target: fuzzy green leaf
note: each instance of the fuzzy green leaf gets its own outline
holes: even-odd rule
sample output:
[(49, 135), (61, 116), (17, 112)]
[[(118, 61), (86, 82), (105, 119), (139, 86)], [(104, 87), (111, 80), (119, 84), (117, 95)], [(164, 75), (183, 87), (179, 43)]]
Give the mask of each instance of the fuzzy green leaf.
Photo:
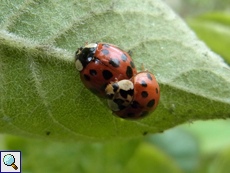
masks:
[(179, 166), (168, 156), (157, 148), (143, 142), (139, 139), (125, 140), (102, 143), (62, 143), (40, 140), (32, 140), (8, 136), (5, 141), (5, 146), (6, 150), (20, 150), (22, 154), (22, 172), (29, 172), (38, 173), (45, 172), (54, 173), (52, 172), (64, 173), (69, 172), (100, 173), (104, 172), (109, 173), (142, 173), (144, 168), (145, 173), (160, 172), (169, 173), (181, 173)]
[(212, 170), (209, 172), (213, 173), (218, 172), (224, 173), (228, 173), (228, 171), (230, 168), (229, 162), (230, 160), (230, 148), (229, 146), (227, 147), (220, 152), (219, 152), (217, 157), (214, 159), (213, 160), (210, 164), (211, 166), (210, 170)]
[[(120, 139), (139, 136), (148, 133), (156, 133), (186, 122), (198, 119), (226, 118), (230, 116), (230, 69), (219, 56), (210, 51), (172, 10), (159, 0), (133, 0), (129, 1), (115, 0), (96, 0), (45, 1), (41, 0), (33, 1), (10, 1), (0, 0), (0, 124), (0, 132), (32, 137), (46, 138), (65, 141)], [(74, 66), (74, 54), (78, 47), (82, 46), (86, 42), (106, 42), (117, 45), (127, 51), (131, 49), (133, 53), (132, 58), (140, 71), (142, 62), (147, 70), (153, 73), (160, 85), (161, 97), (158, 107), (152, 115), (139, 121), (129, 121), (114, 117), (106, 105), (106, 101), (95, 96), (84, 87), (80, 80), (79, 74)]]
[(230, 63), (230, 51), (229, 47), (230, 43), (230, 13), (215, 12), (211, 13), (210, 13), (199, 16), (188, 20), (189, 25), (191, 26), (199, 37), (200, 39), (204, 40), (207, 45), (214, 51), (221, 55), (229, 65)]

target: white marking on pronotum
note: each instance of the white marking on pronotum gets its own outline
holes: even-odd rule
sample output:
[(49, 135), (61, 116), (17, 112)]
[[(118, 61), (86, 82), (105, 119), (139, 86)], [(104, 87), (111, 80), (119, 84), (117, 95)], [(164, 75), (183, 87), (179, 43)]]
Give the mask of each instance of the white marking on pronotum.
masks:
[(83, 66), (80, 60), (78, 58), (75, 63), (75, 65), (78, 71), (81, 71), (83, 68)]
[(84, 49), (85, 48), (90, 48), (97, 47), (97, 43), (92, 43), (85, 45)]
[(116, 83), (119, 85), (119, 89), (125, 90), (126, 91), (135, 89), (134, 88), (134, 87), (133, 83), (129, 80), (122, 80)]

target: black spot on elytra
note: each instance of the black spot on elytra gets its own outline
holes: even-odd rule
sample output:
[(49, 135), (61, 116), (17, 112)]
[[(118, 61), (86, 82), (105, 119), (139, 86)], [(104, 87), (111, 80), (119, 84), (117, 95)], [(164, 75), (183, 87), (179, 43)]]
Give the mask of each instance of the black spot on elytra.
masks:
[(135, 68), (135, 66), (133, 62), (131, 61), (130, 60), (130, 64), (132, 68)]
[(135, 101), (133, 101), (133, 103), (131, 105), (132, 108), (138, 108), (140, 106), (139, 102)]
[(84, 73), (84, 78), (86, 81), (90, 81), (90, 76), (89, 76), (85, 74)]
[(155, 103), (155, 99), (153, 99), (148, 102), (147, 107), (153, 107)]
[(127, 56), (123, 53), (121, 56), (121, 58), (123, 61), (127, 61)]
[(132, 118), (136, 115), (133, 113), (129, 113), (128, 112), (127, 117)]
[(156, 88), (156, 92), (158, 95), (158, 88)]
[(110, 71), (106, 70), (105, 70), (101, 73), (103, 73), (103, 76), (105, 80), (108, 80), (113, 77), (113, 75)]
[(119, 109), (122, 110), (126, 108), (126, 106), (122, 105), (121, 106), (120, 104)]
[(117, 59), (111, 59), (109, 60), (109, 64), (110, 64), (114, 67), (119, 67), (120, 63), (121, 62)]
[(108, 55), (109, 53), (110, 52), (106, 49), (102, 49), (101, 51), (104, 55)]
[(128, 91), (120, 89), (120, 91), (119, 91), (121, 96), (124, 98), (127, 98), (127, 95), (133, 96), (134, 92), (134, 90), (128, 90)]
[(133, 72), (131, 67), (129, 66), (127, 66), (126, 74), (128, 78), (131, 78), (133, 76)]
[(148, 73), (147, 72), (147, 76), (151, 81), (152, 79), (152, 78), (150, 74)]
[(115, 83), (111, 86), (113, 87), (113, 91), (116, 92), (118, 90), (119, 86), (117, 83)]
[(89, 89), (92, 93), (97, 94), (100, 92), (98, 90), (94, 88), (91, 88)]
[(104, 47), (109, 48), (111, 46), (107, 44), (103, 44)]
[(97, 75), (97, 71), (95, 70), (90, 70), (90, 74), (93, 76), (96, 76)]
[(144, 87), (147, 87), (147, 83), (145, 81), (141, 81), (141, 85)]
[(46, 135), (50, 135), (50, 133), (52, 132), (48, 131), (47, 130)]
[(143, 111), (140, 116), (143, 117), (147, 115), (148, 115), (149, 112), (147, 111)]
[(146, 91), (142, 91), (141, 94), (143, 98), (149, 97), (148, 96), (148, 92)]

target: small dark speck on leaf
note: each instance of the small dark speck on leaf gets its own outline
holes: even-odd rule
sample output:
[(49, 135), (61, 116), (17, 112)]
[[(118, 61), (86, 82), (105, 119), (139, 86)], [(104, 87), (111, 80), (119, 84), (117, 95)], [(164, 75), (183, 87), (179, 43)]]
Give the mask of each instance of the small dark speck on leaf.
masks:
[(148, 133), (146, 130), (144, 133), (143, 131), (143, 136), (147, 135)]
[(127, 52), (129, 56), (130, 56), (134, 53), (130, 50)]

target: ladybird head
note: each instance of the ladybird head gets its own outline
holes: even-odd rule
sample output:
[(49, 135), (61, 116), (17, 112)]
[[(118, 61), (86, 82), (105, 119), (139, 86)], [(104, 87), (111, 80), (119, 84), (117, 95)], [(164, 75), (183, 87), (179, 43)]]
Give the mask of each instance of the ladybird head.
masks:
[(97, 47), (98, 44), (96, 43), (91, 43), (84, 46), (85, 47), (80, 47), (77, 51), (75, 57), (75, 62), (76, 68), (80, 71), (85, 67), (86, 67), (88, 63), (92, 60), (96, 51)]
[(134, 87), (133, 83), (129, 80), (121, 80), (121, 81), (109, 84), (106, 88), (105, 90), (108, 98), (107, 103), (108, 101), (108, 106), (114, 111), (118, 111), (123, 109), (130, 105), (133, 99), (134, 91)]
[(76, 56), (80, 54), (84, 47), (79, 47), (81, 48), (78, 48), (77, 53), (76, 51)]
[(107, 98), (109, 99), (113, 99), (113, 98), (115, 94), (119, 88), (119, 85), (116, 83), (110, 83), (112, 84), (108, 84), (105, 90), (106, 92)]

